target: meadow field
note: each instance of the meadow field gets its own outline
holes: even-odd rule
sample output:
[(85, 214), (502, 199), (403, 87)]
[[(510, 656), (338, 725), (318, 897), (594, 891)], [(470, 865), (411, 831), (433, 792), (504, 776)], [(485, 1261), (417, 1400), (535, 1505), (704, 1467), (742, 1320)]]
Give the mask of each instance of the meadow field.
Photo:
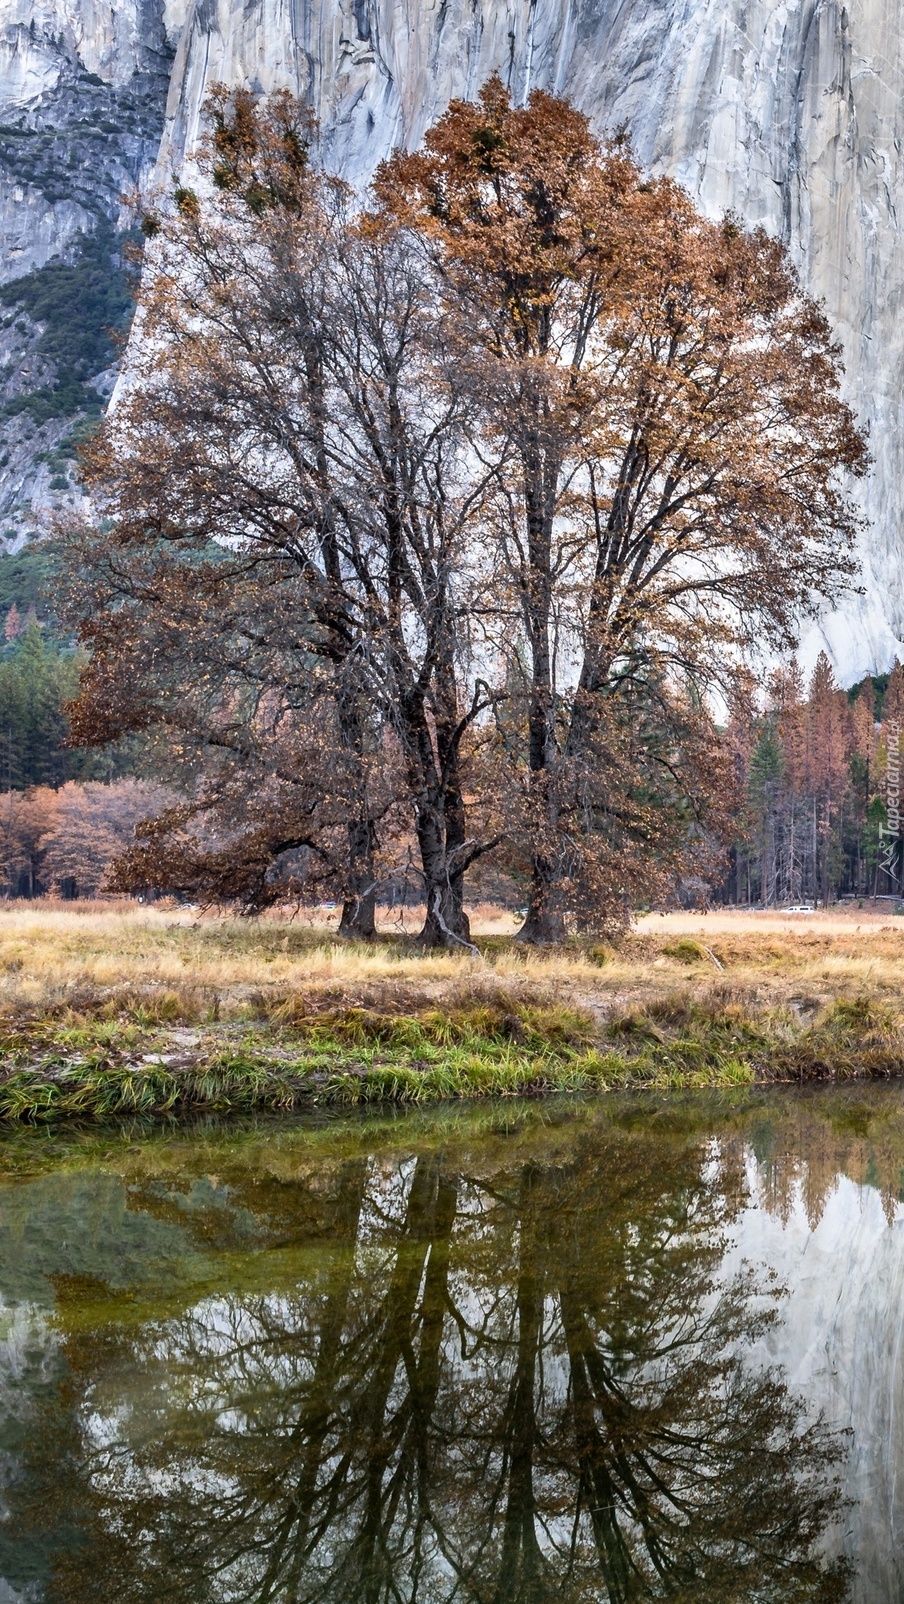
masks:
[(642, 916), (618, 944), (582, 940), (555, 951), (528, 950), (513, 940), (515, 917), (490, 907), (473, 909), (473, 932), (480, 954), (421, 953), (412, 939), (417, 913), (409, 910), (407, 930), (387, 914), (378, 941), (369, 947), (338, 942), (329, 915), (241, 920), (128, 902), (42, 903), (0, 904), (0, 1117), (9, 1119), (362, 1102), (646, 1086), (743, 1086), (765, 1081), (891, 1076), (904, 1070), (904, 917), (866, 907), (812, 914), (715, 912)]
[(414, 940), (421, 916), (417, 909), (383, 915), (378, 942), (368, 946), (336, 940), (331, 914), (238, 919), (128, 901), (0, 902), (0, 1018), (138, 1008), (185, 1023), (211, 1017), (246, 1019), (280, 1006), (308, 1012), (341, 1006), (400, 1011), (438, 1006), (479, 989), (609, 1010), (675, 995), (816, 1006), (838, 996), (868, 995), (891, 999), (904, 988), (904, 917), (868, 909), (797, 914), (720, 911), (642, 915), (618, 944), (578, 940), (564, 949), (527, 949), (512, 939), (519, 919), (504, 911), (480, 905), (472, 911), (472, 930), (481, 955), (420, 951)]

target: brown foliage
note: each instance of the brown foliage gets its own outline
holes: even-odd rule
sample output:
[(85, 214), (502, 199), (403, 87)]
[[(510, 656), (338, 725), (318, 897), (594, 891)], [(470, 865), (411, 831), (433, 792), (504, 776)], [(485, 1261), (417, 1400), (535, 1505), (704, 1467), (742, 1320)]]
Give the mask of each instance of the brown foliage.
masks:
[[(377, 188), (382, 207), (414, 232), (442, 290), (450, 327), (465, 331), (482, 450), (493, 472), (492, 563), (507, 580), (514, 638), (523, 644), (529, 701), (527, 761), (548, 837), (561, 834), (555, 772), (598, 720), (598, 700), (671, 673), (690, 674), (698, 690), (739, 646), (790, 643), (800, 616), (852, 578), (855, 520), (843, 476), (865, 472), (865, 444), (838, 392), (839, 354), (821, 311), (803, 292), (780, 244), (730, 218), (710, 224), (670, 180), (646, 181), (620, 141), (602, 148), (574, 109), (540, 92), (519, 108), (495, 78), (472, 104), (455, 103), (427, 137), (423, 153), (395, 156), (379, 173)], [(529, 935), (553, 927), (558, 885), (567, 851), (535, 853)], [(555, 657), (569, 651), (578, 663), (575, 691), (562, 707)]]
[(172, 802), (172, 796), (160, 785), (128, 777), (111, 783), (70, 781), (58, 789), (38, 787), (23, 793), (10, 792), (0, 795), (0, 870), (13, 894), (61, 893), (89, 898), (110, 887), (107, 880), (114, 861), (130, 845), (138, 822)]

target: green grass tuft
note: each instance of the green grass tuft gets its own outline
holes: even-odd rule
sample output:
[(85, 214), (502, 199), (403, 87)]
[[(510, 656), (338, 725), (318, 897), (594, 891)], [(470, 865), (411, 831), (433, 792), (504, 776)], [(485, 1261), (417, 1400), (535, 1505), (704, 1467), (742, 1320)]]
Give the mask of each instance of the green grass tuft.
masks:
[(392, 1013), (351, 1006), (308, 1015), (294, 1007), (269, 1016), (260, 1006), (253, 1018), (201, 1019), (190, 1029), (175, 1027), (173, 1017), (184, 1021), (184, 1000), (162, 989), (153, 1007), (125, 1005), (117, 1016), (63, 1009), (57, 1017), (8, 1021), (0, 1037), (0, 1121), (12, 1123), (236, 1112), (447, 1100), (642, 1089), (667, 1090), (749, 1086), (764, 1082), (884, 1076), (904, 1071), (904, 1022), (887, 1003), (864, 997), (837, 999), (820, 1010), (742, 1006), (726, 985), (699, 997), (684, 989), (603, 1018), (575, 1006), (526, 1000), (512, 993), (465, 997), (446, 1008)]

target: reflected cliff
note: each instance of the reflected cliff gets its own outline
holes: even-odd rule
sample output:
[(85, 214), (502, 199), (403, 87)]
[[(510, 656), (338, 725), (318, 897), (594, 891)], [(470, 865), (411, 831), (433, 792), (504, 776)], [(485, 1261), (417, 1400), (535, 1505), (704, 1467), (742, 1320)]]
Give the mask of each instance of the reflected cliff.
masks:
[(723, 1115), (699, 1109), (676, 1120), (611, 1105), (555, 1117), (531, 1109), (443, 1121), (171, 1139), (54, 1152), (35, 1172), (0, 1186), (0, 1289), (27, 1333), (4, 1366), (0, 1572), (17, 1597), (86, 1604), (99, 1585), (120, 1604), (156, 1601), (411, 1604), (511, 1604), (839, 1600), (849, 1596), (840, 1477), (850, 1446), (789, 1383), (779, 1356), (784, 1294), (768, 1262), (747, 1262), (738, 1233), (750, 1211), (754, 1143)]

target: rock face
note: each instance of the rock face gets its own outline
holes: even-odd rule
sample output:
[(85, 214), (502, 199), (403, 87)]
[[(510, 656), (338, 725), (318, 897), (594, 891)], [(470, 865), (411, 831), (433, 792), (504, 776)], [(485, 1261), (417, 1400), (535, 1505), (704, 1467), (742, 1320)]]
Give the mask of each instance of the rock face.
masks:
[(159, 119), (172, 59), (163, 24), (162, 7), (153, 0), (140, 0), (128, 7), (67, 3), (63, 0), (4, 0), (0, 10), (0, 275), (2, 281), (42, 266), (101, 212), (116, 214), (120, 192), (133, 185), (154, 150), (159, 133)]
[[(99, 0), (0, 0), (0, 520), (0, 534), (15, 542), (32, 529), (44, 510), (69, 494), (73, 438), (110, 388), (102, 376), (92, 385), (83, 372), (73, 384), (73, 369), (91, 361), (92, 349), (104, 349), (97, 366), (109, 362), (108, 345), (100, 333), (117, 297), (109, 292), (117, 275), (117, 234), (127, 220), (120, 200), (152, 167), (158, 148), (174, 51), (162, 0)], [(74, 270), (66, 281), (60, 273), (61, 258)], [(97, 339), (86, 338), (86, 324), (94, 319)]]
[[(898, 513), (898, 487), (904, 480), (904, 432), (900, 427), (904, 331), (898, 308), (904, 291), (904, 250), (896, 205), (904, 160), (904, 0), (656, 0), (306, 0), (302, 6), (279, 0), (191, 0), (186, 15), (162, 10), (162, 0), (43, 0), (40, 49), (27, 36), (28, 0), (0, 0), (0, 22), (9, 13), (2, 97), (33, 107), (59, 95), (66, 70), (97, 74), (115, 95), (125, 94), (134, 74), (151, 78), (178, 37), (163, 130), (161, 173), (168, 174), (195, 142), (206, 88), (216, 79), (266, 89), (286, 85), (310, 98), (319, 116), (328, 158), (355, 182), (365, 181), (379, 159), (397, 144), (414, 145), (453, 94), (471, 95), (495, 67), (519, 96), (538, 84), (571, 96), (602, 130), (626, 125), (642, 162), (680, 178), (711, 214), (729, 207), (787, 240), (810, 291), (823, 298), (846, 352), (848, 393), (871, 432), (875, 469), (863, 497), (871, 526), (865, 540), (865, 595), (824, 626), (838, 668), (849, 677), (887, 663), (904, 634), (904, 536)], [(52, 230), (20, 181), (21, 199), (0, 201), (0, 238), (20, 240), (19, 251), (46, 251)], [(55, 239), (81, 225), (64, 207), (84, 205), (75, 192), (55, 203)]]
[(904, 1490), (899, 1481), (904, 1452), (904, 1424), (898, 1404), (904, 1382), (901, 1300), (904, 1289), (904, 1210), (885, 1213), (879, 1193), (840, 1174), (818, 1223), (808, 1220), (802, 1190), (787, 1217), (768, 1206), (768, 1189), (751, 1165), (752, 1190), (758, 1202), (740, 1217), (735, 1245), (726, 1262), (726, 1270), (737, 1271), (745, 1264), (769, 1265), (786, 1292), (781, 1321), (759, 1346), (758, 1359), (779, 1367), (792, 1391), (808, 1401), (814, 1415), (821, 1413), (832, 1430), (851, 1433), (844, 1461), (844, 1495), (850, 1502), (843, 1521), (843, 1548), (855, 1566), (850, 1604), (873, 1604), (902, 1598), (904, 1563), (900, 1538), (904, 1516)]

